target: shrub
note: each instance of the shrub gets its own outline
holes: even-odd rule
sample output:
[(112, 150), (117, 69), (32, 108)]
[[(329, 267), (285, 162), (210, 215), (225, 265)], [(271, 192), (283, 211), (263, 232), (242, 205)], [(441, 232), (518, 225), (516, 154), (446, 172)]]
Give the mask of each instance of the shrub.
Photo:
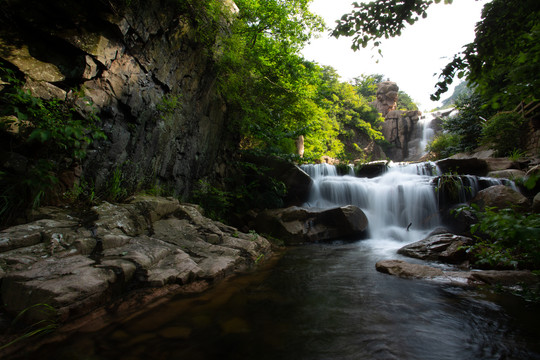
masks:
[(437, 159), (445, 158), (454, 155), (460, 151), (460, 146), (461, 136), (454, 133), (442, 133), (435, 137), (426, 147), (426, 151), (433, 153)]
[(523, 117), (517, 113), (511, 112), (501, 112), (496, 114), (488, 120), (482, 130), (482, 143), (491, 147), (498, 152), (498, 155), (505, 156), (510, 154), (521, 147), (520, 140), (523, 134), (525, 121)]
[(461, 208), (457, 211), (469, 210), (478, 218), (478, 222), (471, 227), (471, 232), (477, 239), (476, 243), (468, 247), (468, 251), (473, 255), (475, 264), (486, 267), (523, 268), (534, 269), (540, 269), (540, 214), (528, 214), (518, 213), (511, 209), (503, 209), (487, 208), (481, 212), (477, 206), (466, 207)]

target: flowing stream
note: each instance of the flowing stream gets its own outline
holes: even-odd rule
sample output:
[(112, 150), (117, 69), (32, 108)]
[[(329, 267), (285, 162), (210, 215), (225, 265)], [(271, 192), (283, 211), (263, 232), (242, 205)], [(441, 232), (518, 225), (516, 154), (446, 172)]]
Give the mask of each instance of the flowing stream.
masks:
[(407, 243), (421, 239), (432, 229), (440, 225), (437, 209), (437, 199), (431, 181), (437, 170), (433, 165), (428, 164), (391, 167), (387, 174), (373, 179), (362, 179), (351, 176), (337, 176), (334, 167), (326, 165), (304, 166), (315, 182), (310, 200), (304, 206), (327, 207), (348, 204), (357, 205), (365, 211), (369, 220), (370, 239), (354, 242), (339, 241), (289, 248), (257, 272), (229, 279), (201, 295), (176, 298), (135, 318), (117, 323), (97, 332), (75, 334), (60, 344), (52, 344), (27, 358), (54, 359), (153, 359), (376, 359), (425, 360), (540, 359), (540, 307), (516, 297), (488, 290), (428, 281), (403, 279), (379, 273), (375, 269), (375, 262), (384, 259), (403, 259), (395, 250)]

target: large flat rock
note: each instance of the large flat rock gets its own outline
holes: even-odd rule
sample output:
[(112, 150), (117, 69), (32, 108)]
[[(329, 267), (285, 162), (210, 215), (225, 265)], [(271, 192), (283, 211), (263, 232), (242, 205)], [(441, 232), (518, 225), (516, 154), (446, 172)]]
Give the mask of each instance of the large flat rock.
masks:
[(179, 203), (177, 199), (141, 196), (125, 204), (104, 203), (93, 208), (92, 223), (82, 227), (84, 220), (66, 216), (59, 210), (40, 212), (56, 219), (41, 219), (31, 223), (6, 229), (0, 235), (0, 293), (7, 312), (14, 316), (23, 310), (31, 308), (26, 314), (26, 321), (42, 320), (43, 314), (35, 304), (47, 304), (53, 307), (62, 320), (83, 315), (122, 296), (129, 296), (130, 291), (146, 288), (162, 288), (169, 285), (182, 286), (203, 282), (210, 284), (236, 272), (251, 268), (271, 255), (271, 245), (265, 238), (255, 233), (245, 234), (234, 228), (206, 218), (200, 212), (198, 206)]

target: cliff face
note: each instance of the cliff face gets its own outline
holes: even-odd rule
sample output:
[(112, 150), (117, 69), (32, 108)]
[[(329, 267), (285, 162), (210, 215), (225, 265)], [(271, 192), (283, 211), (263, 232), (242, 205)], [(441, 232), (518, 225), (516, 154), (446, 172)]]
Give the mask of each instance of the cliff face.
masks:
[[(183, 2), (169, 1), (129, 2), (117, 1), (7, 0), (2, 3), (0, 34), (0, 58), (25, 74), (26, 86), (36, 96), (47, 98), (64, 98), (72, 96), (75, 88), (79, 90), (78, 104), (86, 113), (95, 112), (100, 119), (100, 125), (108, 139), (92, 145), (82, 166), (83, 176), (98, 189), (106, 187), (112, 173), (119, 168), (127, 186), (158, 183), (173, 190), (180, 195), (187, 195), (195, 180), (210, 173), (221, 148), (225, 122), (225, 104), (217, 92), (215, 66), (212, 54), (216, 48), (215, 39), (202, 38), (193, 24), (195, 10)], [(90, 105), (84, 105), (86, 100), (90, 100)]]

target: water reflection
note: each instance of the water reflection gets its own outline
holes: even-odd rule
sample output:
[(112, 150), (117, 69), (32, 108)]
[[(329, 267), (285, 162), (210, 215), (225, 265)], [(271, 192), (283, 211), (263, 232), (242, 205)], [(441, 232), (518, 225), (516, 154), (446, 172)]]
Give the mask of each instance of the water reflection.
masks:
[(80, 334), (62, 344), (40, 351), (39, 359), (311, 359), (532, 359), (540, 359), (539, 308), (515, 299), (477, 290), (416, 280), (406, 280), (375, 272), (374, 265), (379, 259), (397, 255), (381, 248), (373, 249), (373, 242), (321, 244), (289, 249), (273, 267), (225, 282), (202, 296), (176, 299), (139, 317), (95, 334)]

